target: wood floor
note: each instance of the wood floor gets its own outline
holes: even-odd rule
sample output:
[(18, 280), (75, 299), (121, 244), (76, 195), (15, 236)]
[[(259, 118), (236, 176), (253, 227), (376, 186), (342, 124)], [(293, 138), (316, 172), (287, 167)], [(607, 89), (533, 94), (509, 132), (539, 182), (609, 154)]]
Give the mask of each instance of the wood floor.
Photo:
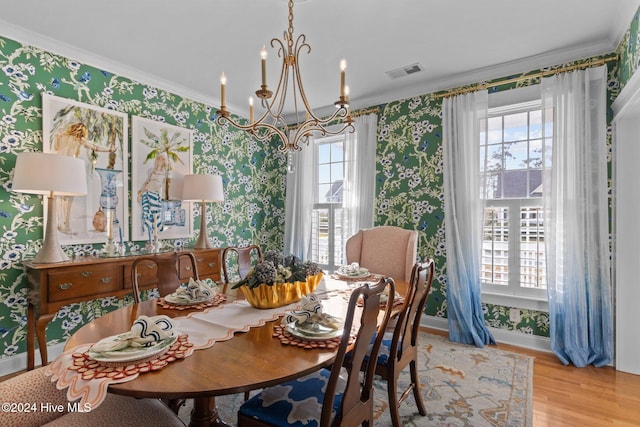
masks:
[[(498, 343), (498, 348), (525, 354), (535, 357), (533, 385), (533, 427), (551, 426), (558, 427), (640, 426), (640, 375), (634, 375), (616, 371), (613, 367), (596, 368), (592, 366), (581, 368), (565, 366), (551, 353), (535, 351)], [(446, 333), (429, 329), (428, 332), (446, 335)]]
[[(535, 357), (533, 385), (533, 427), (553, 426), (557, 427), (640, 426), (640, 376), (619, 372), (610, 367), (598, 368), (591, 366), (584, 368), (578, 368), (562, 365), (553, 354), (535, 351), (502, 344), (497, 344), (500, 349), (522, 353)], [(428, 329), (429, 333), (446, 335), (446, 332)], [(13, 375), (0, 378), (1, 381)]]

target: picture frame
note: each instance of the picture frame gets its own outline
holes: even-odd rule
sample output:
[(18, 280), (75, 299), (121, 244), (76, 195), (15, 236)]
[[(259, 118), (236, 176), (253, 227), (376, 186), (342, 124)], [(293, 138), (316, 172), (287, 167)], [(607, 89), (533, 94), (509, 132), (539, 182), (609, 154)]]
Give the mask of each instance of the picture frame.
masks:
[[(128, 181), (128, 114), (77, 101), (60, 97), (47, 93), (42, 93), (43, 134), (43, 151), (75, 157), (82, 160), (86, 164), (88, 191), (86, 196), (56, 197), (57, 232), (60, 245), (106, 243), (110, 240), (123, 242), (129, 238)], [(44, 221), (47, 221), (47, 201), (45, 197)]]
[(185, 128), (133, 115), (131, 120), (132, 138), (132, 160), (131, 193), (132, 239), (150, 241), (156, 238), (165, 239), (192, 238), (193, 234), (192, 204), (182, 201), (182, 184), (184, 175), (192, 173), (193, 149), (193, 132)]

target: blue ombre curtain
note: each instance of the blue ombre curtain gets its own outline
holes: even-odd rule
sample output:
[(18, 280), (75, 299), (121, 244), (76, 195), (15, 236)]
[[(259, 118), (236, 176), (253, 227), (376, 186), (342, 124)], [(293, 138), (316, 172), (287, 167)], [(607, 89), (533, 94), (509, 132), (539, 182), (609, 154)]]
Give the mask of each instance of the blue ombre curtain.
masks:
[(554, 352), (565, 365), (571, 363), (579, 367), (589, 365), (602, 366), (611, 362), (613, 355), (613, 328), (608, 215), (606, 120), (606, 102), (607, 68), (601, 67), (555, 75), (542, 81), (545, 130), (553, 129), (551, 169), (546, 169), (543, 175), (543, 186), (545, 209), (545, 243), (547, 254), (547, 273), (551, 345)]
[(484, 204), (482, 197), (484, 182), (481, 177), (480, 142), (482, 137), (486, 138), (486, 121), (488, 113), (488, 94), (486, 90), (443, 99), (443, 118), (444, 178), (446, 256), (447, 264), (447, 312), (449, 336), (452, 341), (475, 345), (479, 347), (495, 342), (485, 323), (481, 303), (481, 284), (480, 279), (482, 224)]

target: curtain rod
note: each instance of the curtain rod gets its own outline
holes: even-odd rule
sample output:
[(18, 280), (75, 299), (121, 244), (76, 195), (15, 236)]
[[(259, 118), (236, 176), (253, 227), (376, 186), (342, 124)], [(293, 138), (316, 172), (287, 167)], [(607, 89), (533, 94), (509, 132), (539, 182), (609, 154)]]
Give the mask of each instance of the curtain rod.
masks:
[(535, 73), (521, 76), (487, 83), (479, 84), (469, 87), (453, 89), (447, 91), (443, 93), (435, 94), (434, 98), (438, 99), (467, 93), (507, 84), (520, 82), (522, 81), (545, 77), (574, 70), (599, 66), (609, 62), (618, 60), (618, 55), (616, 55), (609, 57), (597, 59), (593, 59), (583, 63), (570, 65), (554, 69), (542, 71)]
[(353, 117), (357, 117), (368, 114), (372, 113), (376, 113), (376, 114), (380, 112), (380, 109), (377, 105), (376, 107), (372, 107), (361, 110), (357, 110), (351, 113), (352, 118)]

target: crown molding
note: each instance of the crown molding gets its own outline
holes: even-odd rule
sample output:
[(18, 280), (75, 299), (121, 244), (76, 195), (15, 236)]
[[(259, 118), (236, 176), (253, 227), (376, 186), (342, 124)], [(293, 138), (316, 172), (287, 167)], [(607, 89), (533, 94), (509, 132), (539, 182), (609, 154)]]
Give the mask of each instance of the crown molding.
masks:
[[(39, 33), (34, 32), (4, 21), (0, 20), (2, 30), (0, 35), (25, 45), (30, 45), (79, 62), (146, 85), (152, 86), (212, 107), (221, 104), (219, 99), (203, 95), (190, 89), (129, 66), (61, 42)], [(228, 110), (234, 114), (242, 115), (243, 109), (233, 105), (227, 105)]]

